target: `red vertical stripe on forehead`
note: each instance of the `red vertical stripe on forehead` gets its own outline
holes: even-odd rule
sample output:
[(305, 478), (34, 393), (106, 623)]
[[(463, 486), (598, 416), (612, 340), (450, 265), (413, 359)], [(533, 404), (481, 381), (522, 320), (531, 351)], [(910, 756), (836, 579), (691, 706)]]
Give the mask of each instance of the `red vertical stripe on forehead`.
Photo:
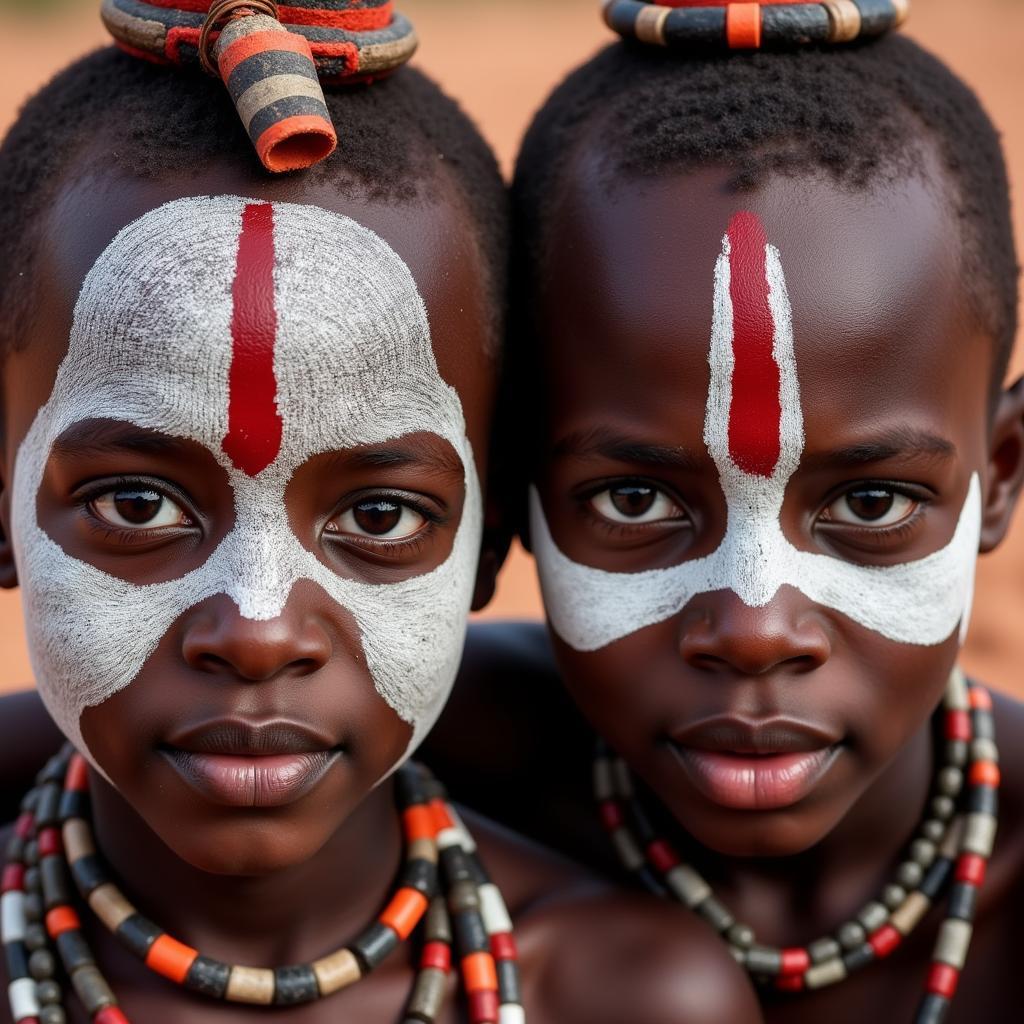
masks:
[(733, 462), (745, 472), (764, 477), (771, 477), (780, 456), (780, 426), (781, 422), (780, 371), (773, 354), (774, 324), (770, 307), (766, 265), (766, 235), (760, 220), (751, 212), (740, 212), (733, 217), (728, 230), (730, 246), (730, 293), (733, 310), (733, 342), (734, 364), (729, 422), (729, 450)]
[(277, 386), (274, 370), (274, 351), (277, 328), (273, 269), (275, 260), (273, 209), (269, 204), (249, 204), (244, 210), (233, 285), (232, 348), (232, 359), (229, 375), (228, 431), (222, 448), (237, 469), (253, 477), (272, 463), (279, 452), (282, 436), (282, 421), (276, 406)]

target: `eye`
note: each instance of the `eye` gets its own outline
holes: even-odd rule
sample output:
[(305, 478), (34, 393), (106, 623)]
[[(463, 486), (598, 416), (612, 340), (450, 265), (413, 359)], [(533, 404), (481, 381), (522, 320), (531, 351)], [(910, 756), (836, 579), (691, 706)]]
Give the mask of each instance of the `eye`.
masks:
[(848, 491), (829, 505), (822, 517), (830, 522), (865, 527), (883, 528), (897, 525), (911, 516), (919, 504), (915, 499), (890, 487), (879, 485), (862, 485)]
[(349, 534), (354, 536), (393, 541), (406, 539), (419, 531), (427, 521), (426, 517), (411, 506), (390, 498), (374, 498), (360, 502), (345, 511), (327, 526), (329, 532)]
[(638, 483), (624, 483), (604, 490), (590, 498), (590, 504), (594, 511), (612, 522), (626, 524), (646, 524), (665, 521), (684, 520), (688, 518), (684, 510), (661, 490), (648, 484)]
[(106, 524), (122, 529), (139, 530), (153, 530), (161, 528), (190, 525), (190, 519), (178, 504), (154, 489), (146, 486), (125, 486), (102, 493), (90, 502), (94, 514)]

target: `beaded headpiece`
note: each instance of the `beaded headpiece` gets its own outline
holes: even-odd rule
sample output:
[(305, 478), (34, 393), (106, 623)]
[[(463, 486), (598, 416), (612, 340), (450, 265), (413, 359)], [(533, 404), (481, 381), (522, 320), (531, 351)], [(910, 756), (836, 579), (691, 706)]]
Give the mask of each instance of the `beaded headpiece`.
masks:
[(157, 63), (201, 67), (224, 82), (264, 167), (272, 173), (305, 169), (332, 154), (338, 140), (320, 83), (345, 84), (369, 81), (387, 74), (408, 61), (418, 44), (411, 22), (393, 10), (392, 0), (292, 0), (286, 5), (270, 0), (102, 0), (101, 16), (118, 47), (133, 55)]
[(608, 0), (603, 10), (607, 24), (623, 37), (669, 48), (695, 50), (749, 50), (791, 47), (810, 44), (842, 44), (882, 35), (902, 24), (909, 11), (910, 0), (762, 0), (758, 2), (724, 2), (720, 0)]

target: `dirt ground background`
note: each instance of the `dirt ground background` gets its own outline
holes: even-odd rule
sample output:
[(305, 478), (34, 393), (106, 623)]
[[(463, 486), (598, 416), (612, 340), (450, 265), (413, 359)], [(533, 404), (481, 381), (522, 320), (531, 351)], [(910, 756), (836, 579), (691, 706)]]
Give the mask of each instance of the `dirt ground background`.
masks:
[[(599, 0), (398, 0), (398, 5), (415, 21), (422, 41), (417, 61), (463, 103), (495, 146), (506, 172), (511, 168), (517, 144), (530, 117), (551, 87), (571, 68), (611, 38), (598, 16)], [(1024, 31), (1024, 0), (915, 0), (908, 32), (943, 58), (975, 88), (1004, 134), (1013, 183), (1024, 183), (1024, 73), (1020, 65)], [(71, 59), (106, 42), (97, 14), (99, 0), (0, 0), (0, 133), (6, 130), (24, 99)], [(998, 686), (1024, 696), (1024, 518), (1019, 516), (1011, 538), (998, 553), (981, 561), (975, 614), (965, 660), (968, 668)], [(31, 677), (21, 625), (17, 592), (0, 594), (0, 691), (28, 685)], [(517, 550), (503, 573), (499, 594), (486, 617), (536, 618), (541, 612), (531, 561)], [(1018, 245), (1024, 251), (1024, 204), (1018, 201), (1016, 215)], [(1024, 372), (1024, 345), (1018, 345), (1015, 372)]]

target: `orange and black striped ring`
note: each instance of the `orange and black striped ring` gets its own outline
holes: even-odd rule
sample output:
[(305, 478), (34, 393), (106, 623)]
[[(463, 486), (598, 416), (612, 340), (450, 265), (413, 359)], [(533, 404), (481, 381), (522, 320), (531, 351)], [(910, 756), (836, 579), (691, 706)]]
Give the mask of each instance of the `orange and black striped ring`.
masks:
[(910, 0), (761, 0), (757, 2), (724, 2), (717, 0), (608, 0), (604, 8), (605, 22), (622, 37), (648, 44), (691, 51), (705, 49), (734, 50), (780, 49), (812, 44), (844, 44), (885, 34), (901, 25), (908, 15)]
[(217, 65), (211, 54), (212, 42), (212, 33), (219, 30), (230, 18), (244, 14), (264, 14), (279, 21), (279, 10), (276, 0), (216, 0), (210, 7), (200, 31), (198, 44), (199, 60), (204, 70), (213, 77), (219, 77)]

